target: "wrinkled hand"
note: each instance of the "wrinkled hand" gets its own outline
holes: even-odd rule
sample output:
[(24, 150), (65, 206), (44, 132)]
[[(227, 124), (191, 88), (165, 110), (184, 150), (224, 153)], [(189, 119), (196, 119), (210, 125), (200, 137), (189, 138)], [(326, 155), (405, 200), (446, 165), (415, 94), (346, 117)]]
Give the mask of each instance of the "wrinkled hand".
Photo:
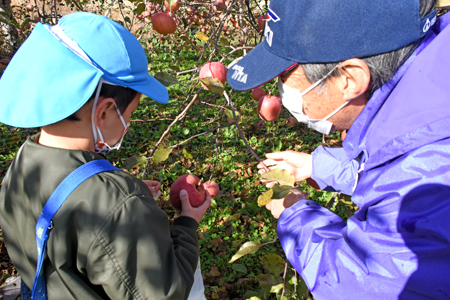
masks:
[(185, 190), (181, 190), (180, 193), (180, 200), (182, 208), (180, 215), (181, 216), (186, 216), (190, 217), (194, 219), (199, 223), (203, 217), (209, 207), (211, 203), (211, 198), (209, 192), (205, 189), (206, 195), (205, 200), (202, 205), (201, 205), (197, 207), (192, 207), (190, 203), (188, 194)]
[(158, 181), (146, 180), (142, 180), (149, 188), (150, 191), (153, 197), (157, 197), (156, 196), (161, 189), (161, 185)]
[(306, 199), (302, 194), (294, 193), (290, 193), (288, 196), (283, 199), (279, 199), (273, 200), (267, 204), (266, 203), (266, 208), (271, 211), (272, 215), (277, 219), (278, 219), (283, 211), (287, 208), (293, 205), (299, 201), (301, 200), (305, 200)]
[[(289, 150), (280, 152), (272, 153), (267, 153), (266, 155), (267, 159), (262, 162), (271, 170), (278, 168), (286, 170), (294, 176), (296, 182), (304, 180), (311, 177), (312, 173), (312, 156), (309, 154)], [(262, 180), (262, 182), (266, 183), (266, 187), (270, 188), (276, 183), (268, 180)], [(260, 174), (266, 173), (266, 171), (260, 162), (257, 166)]]

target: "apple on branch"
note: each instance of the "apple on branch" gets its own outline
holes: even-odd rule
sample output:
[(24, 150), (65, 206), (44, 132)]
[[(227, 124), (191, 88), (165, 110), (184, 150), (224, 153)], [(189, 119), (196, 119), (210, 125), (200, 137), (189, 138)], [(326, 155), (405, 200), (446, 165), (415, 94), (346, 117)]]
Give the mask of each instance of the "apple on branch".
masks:
[(281, 100), (280, 98), (276, 96), (267, 95), (262, 97), (261, 97), (258, 102), (258, 112), (260, 117), (265, 121), (274, 121), (279, 115), (281, 111)]
[(175, 21), (170, 15), (168, 11), (164, 11), (166, 12), (160, 12), (152, 15), (151, 19), (152, 19), (153, 28), (159, 33), (162, 34), (167, 34), (174, 33), (176, 30), (176, 25)]
[[(219, 80), (224, 86), (226, 82), (227, 69), (222, 63), (218, 62), (209, 62), (204, 64), (201, 68), (199, 74), (199, 78), (201, 79), (210, 77)], [(209, 90), (207, 86), (202, 82), (201, 83), (204, 89)]]
[(266, 92), (262, 89), (258, 87), (252, 90), (252, 94), (251, 95), (254, 100), (259, 100), (261, 97), (266, 95)]
[(169, 11), (174, 12), (178, 11), (181, 6), (181, 0), (177, 0), (176, 2), (171, 5), (170, 5), (168, 1), (164, 1), (164, 4), (165, 8)]

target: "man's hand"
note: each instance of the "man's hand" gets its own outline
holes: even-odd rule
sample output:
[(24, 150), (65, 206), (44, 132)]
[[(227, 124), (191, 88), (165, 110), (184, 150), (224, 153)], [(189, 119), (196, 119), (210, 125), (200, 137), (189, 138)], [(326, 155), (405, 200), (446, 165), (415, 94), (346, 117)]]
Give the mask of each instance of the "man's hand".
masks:
[(155, 198), (157, 194), (160, 194), (161, 186), (161, 185), (158, 181), (146, 180), (142, 180), (149, 188), (150, 191), (153, 197)]
[(283, 199), (275, 200), (273, 200), (267, 204), (266, 203), (266, 208), (271, 211), (272, 215), (277, 219), (278, 219), (283, 211), (287, 208), (293, 205), (299, 201), (302, 200), (306, 200), (306, 199), (302, 194), (296, 193), (290, 193), (288, 196)]
[[(289, 150), (280, 152), (266, 154), (267, 159), (262, 162), (271, 170), (278, 168), (286, 170), (294, 176), (296, 182), (304, 180), (311, 177), (312, 173), (312, 156), (309, 154)], [(276, 183), (268, 180), (262, 180), (262, 182), (266, 183), (266, 187), (270, 188)], [(261, 163), (257, 165), (260, 174), (266, 173), (266, 171)]]
[(182, 216), (186, 216), (190, 217), (194, 219), (199, 223), (203, 217), (209, 207), (211, 203), (211, 198), (209, 192), (205, 189), (206, 196), (205, 200), (202, 205), (201, 205), (197, 207), (192, 207), (190, 203), (188, 194), (185, 190), (181, 190), (180, 193), (180, 200), (182, 208), (182, 210), (180, 214)]

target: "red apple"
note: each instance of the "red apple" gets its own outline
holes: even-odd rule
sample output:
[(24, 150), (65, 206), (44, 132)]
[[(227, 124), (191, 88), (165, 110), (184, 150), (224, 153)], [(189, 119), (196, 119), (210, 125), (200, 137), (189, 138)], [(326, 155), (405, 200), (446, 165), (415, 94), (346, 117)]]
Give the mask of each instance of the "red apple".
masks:
[(257, 125), (259, 127), (264, 127), (265, 125), (265, 123), (263, 122), (258, 122)]
[(176, 0), (178, 1), (174, 3), (170, 6), (168, 2), (166, 1), (164, 1), (164, 5), (167, 10), (173, 12), (174, 12), (178, 11), (181, 6), (181, 0)]
[(179, 195), (181, 190), (186, 190), (188, 194), (191, 206), (196, 207), (200, 206), (204, 202), (205, 198), (205, 188), (202, 183), (199, 187), (200, 180), (197, 176), (190, 174), (185, 174), (176, 179), (172, 185), (170, 189), (169, 200), (172, 206), (176, 209), (180, 211), (181, 209), (181, 204)]
[(264, 29), (265, 25), (265, 23), (269, 18), (270, 17), (266, 14), (267, 15), (262, 15), (258, 17), (258, 29), (257, 27), (258, 32), (259, 32)]
[(34, 5), (33, 5), (30, 3), (26, 5), (26, 9), (29, 11), (33, 11), (34, 9)]
[(258, 109), (259, 115), (263, 120), (268, 121), (274, 121), (279, 115), (281, 111), (281, 102), (279, 98), (279, 97), (268, 95), (261, 97), (258, 102)]
[[(200, 70), (199, 74), (199, 78), (205, 78), (210, 77), (218, 79), (224, 86), (226, 81), (227, 70), (225, 66), (221, 63), (219, 62), (208, 62), (203, 65)], [(203, 88), (207, 90), (209, 89), (202, 83)]]
[(252, 90), (252, 94), (251, 95), (254, 100), (259, 100), (261, 97), (266, 95), (266, 92), (260, 88), (258, 87)]
[(208, 181), (203, 184), (203, 185), (205, 189), (206, 190), (208, 191), (212, 199), (218, 196), (220, 189), (217, 183), (213, 181)]
[(212, 0), (211, 2), (213, 5), (213, 9), (218, 11), (222, 11), (227, 8), (228, 5), (227, 5), (225, 0)]
[(150, 17), (151, 16), (151, 12), (147, 10), (145, 11), (143, 11), (141, 15), (144, 17)]
[(290, 118), (286, 119), (286, 125), (289, 127), (291, 127), (295, 125), (296, 121), (297, 120), (293, 117), (288, 117)]
[(164, 11), (166, 12), (160, 12), (152, 15), (152, 23), (154, 28), (158, 33), (163, 34), (167, 34), (174, 33), (176, 30), (176, 24), (174, 20), (170, 15), (168, 11)]

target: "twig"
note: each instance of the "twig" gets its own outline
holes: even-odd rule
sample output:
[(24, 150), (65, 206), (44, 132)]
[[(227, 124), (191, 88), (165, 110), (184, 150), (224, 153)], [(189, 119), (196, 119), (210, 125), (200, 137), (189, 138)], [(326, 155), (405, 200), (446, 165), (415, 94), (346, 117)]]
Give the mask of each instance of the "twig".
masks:
[(285, 267), (285, 269), (283, 277), (283, 288), (282, 292), (281, 299), (283, 299), (285, 292), (286, 276), (287, 272), (287, 268), (288, 264), (286, 260)]
[(237, 128), (242, 139), (246, 145), (246, 146), (248, 150), (257, 160), (264, 168), (266, 171), (267, 172), (271, 171), (268, 168), (261, 160), (258, 156), (249, 145), (247, 140), (244, 135), (237, 121), (236, 116), (235, 110), (233, 105), (227, 93), (224, 91), (223, 93), (229, 104), (232, 110), (233, 118), (235, 124)]
[(269, 91), (269, 95), (272, 95), (272, 91), (274, 88), (278, 83), (279, 77), (276, 77), (276, 81), (275, 82), (272, 86)]
[(175, 145), (168, 147), (170, 149), (175, 148), (191, 140), (192, 139), (202, 135), (204, 135), (213, 131), (224, 128), (231, 126), (233, 124), (229, 124), (227, 125), (223, 125), (206, 131), (192, 136), (185, 140)]
[(251, 46), (245, 46), (241, 47), (235, 48), (233, 50), (228, 53), (223, 57), (222, 58), (220, 61), (221, 62), (233, 53), (240, 50), (244, 50), (245, 52), (245, 49), (252, 49), (255, 47)]
[(158, 118), (156, 119), (143, 120), (141, 119), (130, 120), (130, 122), (147, 122), (158, 121), (169, 120), (171, 121), (175, 119), (172, 118)]
[(175, 119), (169, 126), (167, 129), (162, 135), (155, 146), (150, 154), (148, 160), (147, 158), (146, 164), (142, 173), (142, 179), (145, 179), (146, 171), (148, 167), (150, 159), (153, 155), (159, 145), (170, 131), (170, 130), (178, 121), (184, 117), (188, 109), (190, 108), (197, 98), (199, 94), (203, 89), (203, 87), (200, 87), (189, 104), (186, 107)]
[(277, 236), (276, 236), (273, 241), (271, 241), (261, 244), (260, 248), (261, 247), (264, 246), (268, 244), (275, 243), (277, 240), (278, 239)]

